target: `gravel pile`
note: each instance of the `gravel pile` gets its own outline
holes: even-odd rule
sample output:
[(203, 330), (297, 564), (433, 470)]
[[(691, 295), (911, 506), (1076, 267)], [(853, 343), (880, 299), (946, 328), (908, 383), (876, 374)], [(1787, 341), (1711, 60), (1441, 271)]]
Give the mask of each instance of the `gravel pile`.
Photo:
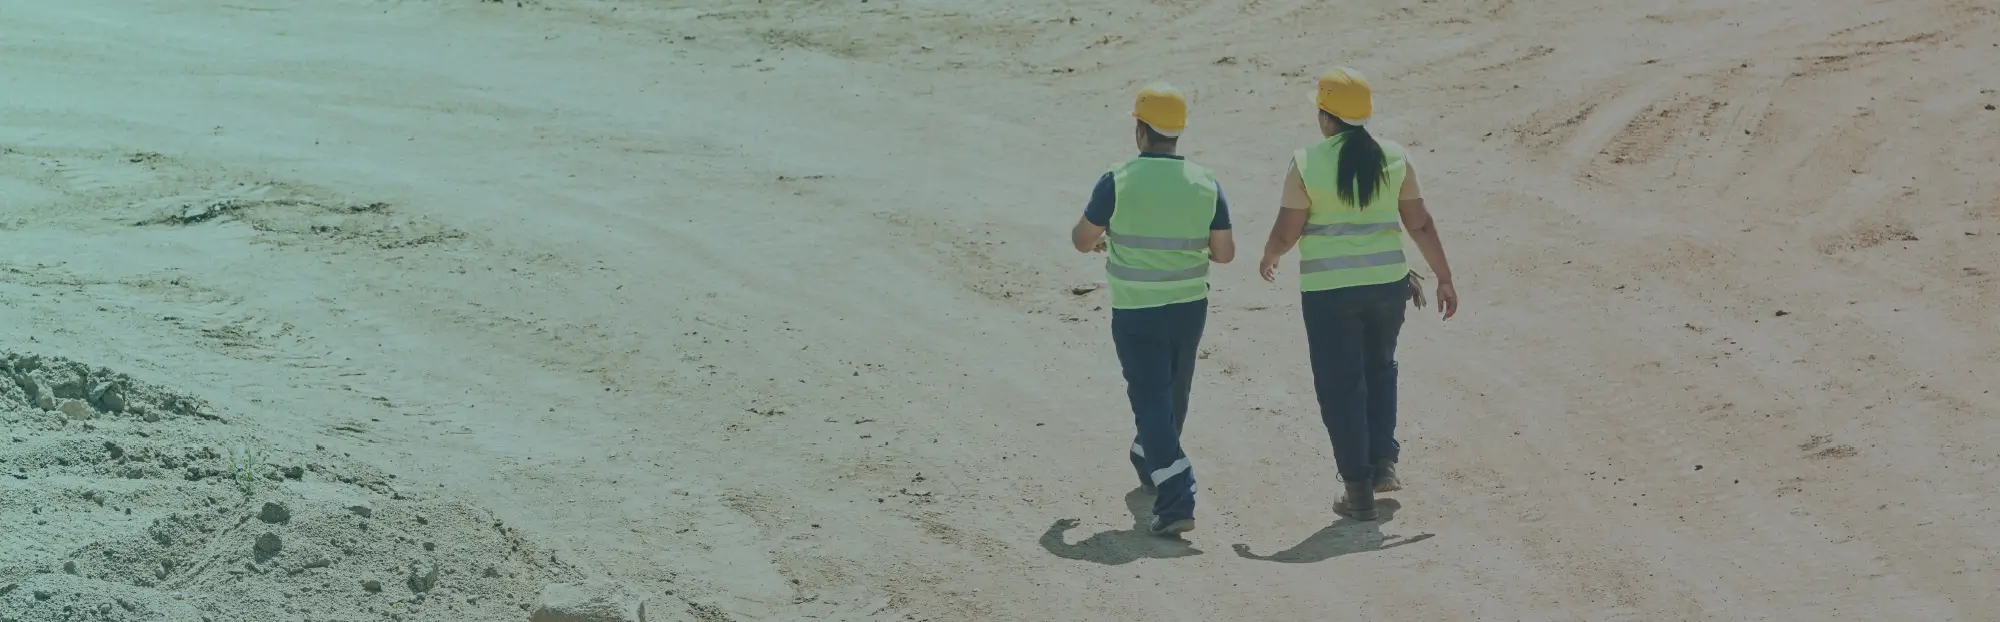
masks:
[(182, 620), (218, 622), (289, 620), (527, 620), (547, 584), (586, 581), (586, 575), (533, 545), (479, 506), (397, 489), (393, 477), (323, 450), (295, 453), (277, 451), (200, 400), (66, 359), (0, 352), (0, 526), (0, 606), (0, 622)]

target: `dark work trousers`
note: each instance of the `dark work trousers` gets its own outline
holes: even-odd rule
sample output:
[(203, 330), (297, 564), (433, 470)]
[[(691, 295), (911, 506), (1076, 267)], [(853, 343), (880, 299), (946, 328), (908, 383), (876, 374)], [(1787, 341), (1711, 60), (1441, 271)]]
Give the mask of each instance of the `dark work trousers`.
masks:
[(1397, 364), (1394, 351), (1404, 319), (1409, 287), (1406, 277), (1393, 283), (1306, 292), (1301, 296), (1314, 382), (1323, 421), (1332, 442), (1338, 471), (1344, 482), (1370, 482), (1376, 461), (1396, 461), (1400, 450), (1394, 436), (1397, 412)]
[(1208, 300), (1202, 300), (1144, 309), (1112, 310), (1112, 331), (1116, 350), (1120, 360), (1137, 431), (1129, 456), (1143, 484), (1158, 488), (1152, 511), (1166, 522), (1194, 517), (1194, 473), (1179, 440), (1187, 412), (1198, 347), (1205, 327)]

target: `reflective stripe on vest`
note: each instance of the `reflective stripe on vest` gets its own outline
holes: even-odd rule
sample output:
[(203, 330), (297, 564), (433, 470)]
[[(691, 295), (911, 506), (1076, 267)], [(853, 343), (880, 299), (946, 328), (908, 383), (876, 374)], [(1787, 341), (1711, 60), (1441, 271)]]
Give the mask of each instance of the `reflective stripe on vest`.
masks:
[(1357, 224), (1343, 224), (1339, 223), (1315, 225), (1309, 224), (1305, 227), (1303, 235), (1340, 236), (1354, 236), (1365, 235), (1392, 230), (1400, 233), (1402, 229), (1400, 219), (1396, 222)]
[(1201, 238), (1173, 238), (1126, 235), (1114, 233), (1109, 234), (1111, 243), (1131, 248), (1148, 250), (1187, 251), (1207, 250), (1209, 243), (1208, 237), (1205, 232)]
[(1356, 256), (1339, 256), (1300, 261), (1300, 269), (1302, 274), (1396, 265), (1405, 264), (1405, 257), (1403, 251), (1397, 250)]
[(1106, 272), (1114, 309), (1141, 309), (1198, 300), (1207, 297), (1209, 265), (1208, 243), (1209, 227), (1215, 215), (1218, 192), (1211, 173), (1197, 165), (1173, 158), (1137, 157), (1112, 169), (1116, 204), (1108, 226)]
[(1126, 281), (1153, 283), (1180, 281), (1205, 277), (1209, 274), (1209, 266), (1205, 263), (1195, 267), (1176, 270), (1146, 270), (1121, 266), (1107, 259), (1106, 268), (1108, 274), (1113, 278)]
[(1377, 139), (1384, 151), (1384, 175), (1368, 205), (1359, 208), (1339, 198), (1337, 190), (1339, 154), (1347, 134), (1343, 133), (1295, 153), (1295, 160), (1311, 201), (1308, 222), (1300, 239), (1300, 286), (1303, 292), (1389, 283), (1403, 278), (1409, 270), (1403, 247), (1399, 205), (1401, 186), (1406, 175), (1405, 151), (1398, 143)]

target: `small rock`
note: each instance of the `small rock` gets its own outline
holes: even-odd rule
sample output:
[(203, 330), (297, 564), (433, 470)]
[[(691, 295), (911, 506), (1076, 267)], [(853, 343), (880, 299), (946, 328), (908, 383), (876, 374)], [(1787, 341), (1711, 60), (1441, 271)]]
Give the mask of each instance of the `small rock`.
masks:
[(1074, 295), (1085, 295), (1098, 290), (1105, 286), (1103, 283), (1090, 283), (1086, 284), (1076, 285), (1070, 288), (1070, 292)]
[(35, 590), (33, 594), (36, 600), (41, 601), (46, 601), (53, 598), (53, 593), (45, 590)]
[(65, 573), (73, 575), (77, 573), (77, 567), (74, 561), (65, 561), (62, 568)]
[(377, 580), (370, 579), (362, 581), (362, 586), (364, 590), (370, 593), (379, 593), (382, 589), (381, 583)]
[(303, 467), (297, 466), (286, 467), (283, 473), (284, 477), (293, 480), (302, 480), (305, 470)]
[(66, 400), (60, 405), (59, 410), (67, 417), (72, 420), (88, 420), (93, 417), (93, 413), (89, 405), (80, 400)]
[(106, 441), (103, 446), (109, 454), (111, 459), (116, 460), (120, 459), (124, 456), (124, 452), (121, 447), (114, 442)]
[(355, 505), (348, 508), (350, 512), (362, 518), (372, 518), (372, 510), (370, 507), (361, 505)]
[(126, 410), (127, 404), (121, 389), (116, 383), (104, 382), (93, 388), (90, 394), (91, 401), (103, 411), (113, 413), (121, 413)]
[(435, 543), (431, 542), (424, 542), (422, 545), (426, 551), (435, 551), (436, 547)]
[(57, 407), (55, 402), (53, 396), (46, 394), (41, 394), (36, 397), (36, 405), (40, 410), (47, 411), (54, 411)]
[(483, 573), (483, 577), (488, 578), (499, 578), (501, 575), (496, 566), (488, 566)]
[(275, 554), (282, 550), (282, 543), (280, 537), (273, 533), (267, 532), (258, 537), (255, 543), (255, 550), (265, 554)]
[(1996, 110), (1996, 104), (1987, 104), (1984, 108), (1988, 111), (1992, 111)]
[(413, 564), (407, 583), (412, 592), (421, 594), (436, 587), (439, 577), (439, 571), (435, 565), (423, 564)]
[(1778, 317), (1782, 317), (1785, 316), (1790, 315), (1790, 311), (1781, 310), (1777, 310), (1774, 315)]
[(143, 414), (143, 419), (145, 422), (152, 423), (160, 421), (160, 417), (158, 413), (147, 409)]
[(537, 603), (530, 613), (530, 622), (644, 622), (647, 618), (646, 611), (647, 599), (628, 586), (602, 581), (595, 581), (581, 584), (549, 584), (541, 590)]
[(268, 524), (273, 524), (287, 522), (291, 518), (288, 509), (282, 504), (274, 502), (268, 502), (263, 505), (259, 515), (259, 519)]

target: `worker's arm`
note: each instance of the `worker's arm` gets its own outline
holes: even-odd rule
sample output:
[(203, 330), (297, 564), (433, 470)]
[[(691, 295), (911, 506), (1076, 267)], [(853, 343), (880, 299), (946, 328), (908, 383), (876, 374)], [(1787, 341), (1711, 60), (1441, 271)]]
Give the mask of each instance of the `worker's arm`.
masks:
[(1407, 174), (1399, 206), (1401, 220), (1405, 229), (1435, 274), (1437, 281), (1437, 305), (1445, 320), (1455, 316), (1457, 301), (1451, 270), (1436, 225), (1415, 182), (1415, 171), (1413, 166)]
[(1305, 191), (1304, 185), (1294, 162), (1288, 171), (1284, 186), (1279, 214), (1269, 235), (1260, 266), (1260, 274), (1266, 281), (1274, 281), (1279, 260), (1294, 247), (1303, 233), (1309, 216), (1310, 200)]
[(1222, 264), (1230, 263), (1236, 254), (1227, 202), (1218, 184), (1217, 193), (1216, 213), (1212, 219), (1209, 234), (1209, 257), (1212, 262)]
[(1210, 260), (1215, 263), (1226, 264), (1233, 261), (1236, 251), (1231, 230), (1223, 229), (1219, 230), (1210, 230), (1209, 235), (1209, 246)]
[(1104, 236), (1115, 208), (1116, 192), (1112, 176), (1106, 172), (1096, 183), (1083, 216), (1072, 229), (1072, 242), (1077, 251), (1085, 253), (1105, 251)]
[(1091, 223), (1086, 216), (1080, 219), (1073, 228), (1071, 236), (1073, 244), (1077, 251), (1087, 253), (1105, 250), (1104, 237), (1107, 228)]

